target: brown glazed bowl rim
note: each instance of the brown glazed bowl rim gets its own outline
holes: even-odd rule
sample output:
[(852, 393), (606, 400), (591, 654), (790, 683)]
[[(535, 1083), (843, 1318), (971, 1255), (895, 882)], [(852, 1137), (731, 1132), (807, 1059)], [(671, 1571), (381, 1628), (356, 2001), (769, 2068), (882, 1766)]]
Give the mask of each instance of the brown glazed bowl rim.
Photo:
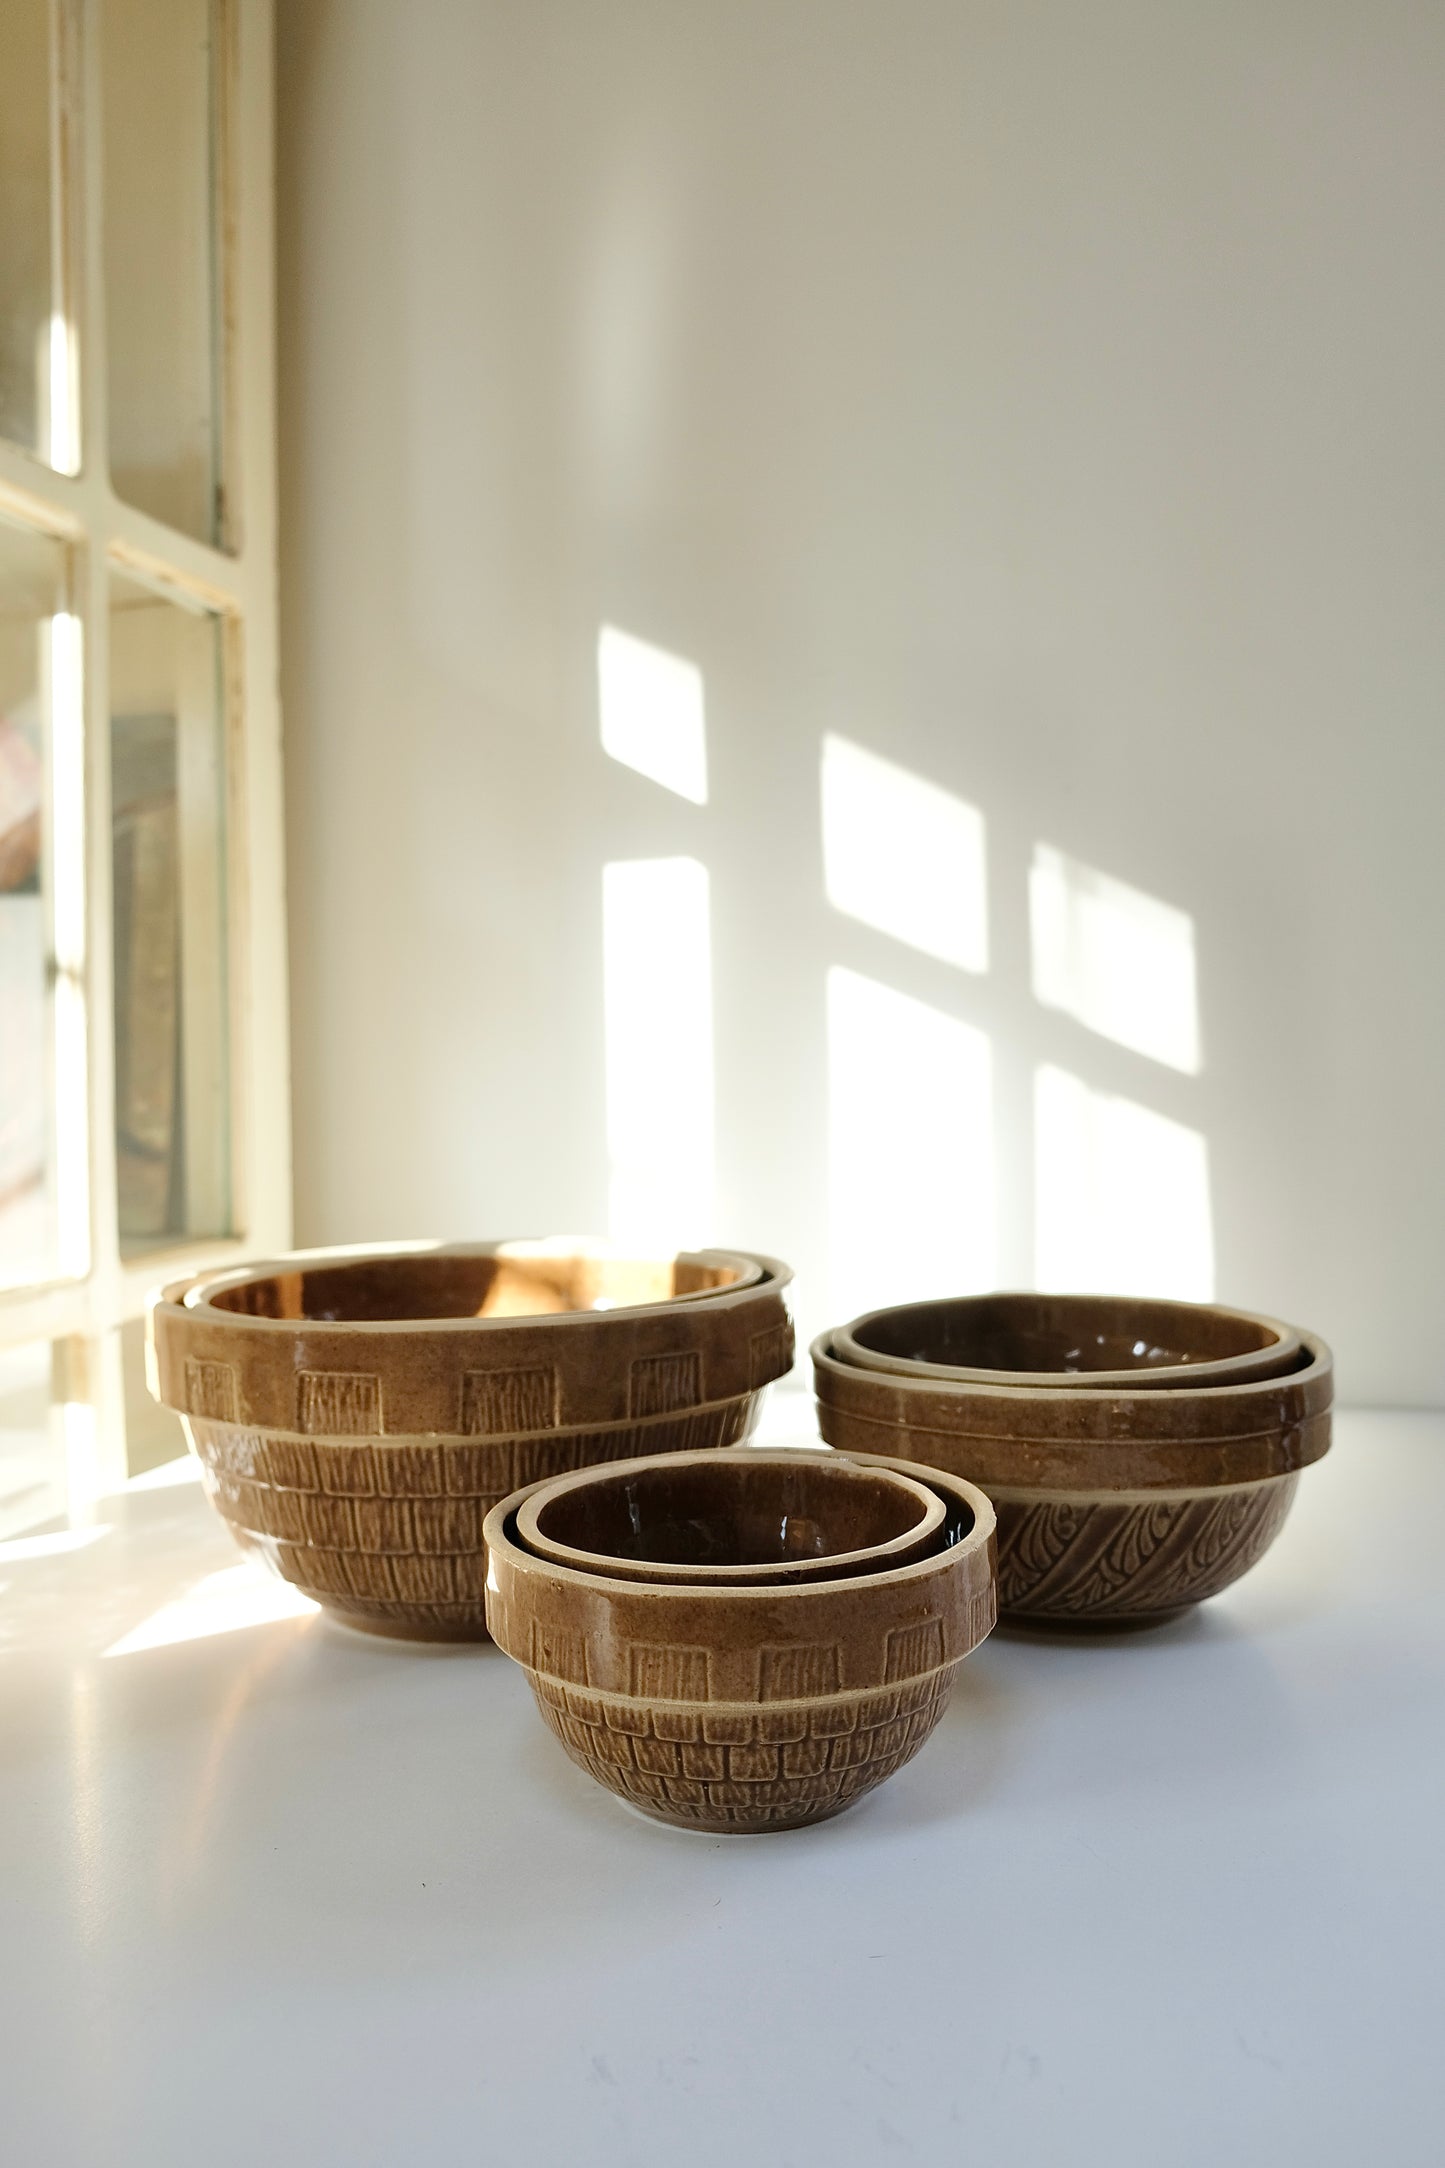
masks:
[[(678, 1251), (652, 1260), (587, 1237), (511, 1238), (477, 1242), (410, 1240), (378, 1244), (329, 1246), (297, 1251), (231, 1268), (209, 1270), (172, 1283), (162, 1290), (159, 1301), (231, 1326), (266, 1328), (273, 1337), (326, 1331), (392, 1335), (420, 1331), (496, 1332), (509, 1329), (597, 1326), (612, 1318), (636, 1319), (676, 1309), (731, 1300), (769, 1285), (783, 1286), (792, 1276), (785, 1264), (756, 1254), (718, 1250)], [(620, 1303), (608, 1308), (483, 1316), (414, 1314), (393, 1318), (265, 1317), (215, 1302), (216, 1294), (313, 1271), (338, 1272), (380, 1264), (448, 1258), (525, 1261), (528, 1252), (540, 1258), (595, 1258), (623, 1263), (668, 1262), (731, 1269), (735, 1276), (720, 1286), (697, 1289), (650, 1303)]]
[[(183, 1299), (200, 1274), (168, 1285), (150, 1303), (148, 1313), (152, 1390), (164, 1406), (253, 1428), (330, 1433), (485, 1435), (594, 1426), (617, 1419), (733, 1398), (785, 1374), (794, 1358), (786, 1263), (759, 1256), (760, 1277), (750, 1284), (715, 1292), (709, 1299), (516, 1317), (324, 1321), (258, 1316)], [(518, 1399), (515, 1413), (502, 1406), (481, 1417), (495, 1377)], [(332, 1398), (345, 1420), (331, 1419)]]
[[(845, 1457), (864, 1467), (874, 1466), (911, 1476), (936, 1492), (943, 1491), (972, 1514), (972, 1526), (952, 1544), (906, 1564), (844, 1578), (811, 1578), (790, 1584), (749, 1585), (643, 1582), (584, 1572), (537, 1555), (523, 1546), (515, 1531), (516, 1515), (528, 1497), (553, 1479), (522, 1487), (490, 1508), (483, 1522), (483, 1542), (490, 1558), (494, 1550), (503, 1556), (508, 1570), (522, 1578), (600, 1596), (634, 1600), (645, 1594), (664, 1610), (715, 1603), (727, 1610), (749, 1604), (760, 1608), (784, 1603), (791, 1613), (838, 1598), (855, 1598), (886, 1589), (911, 1587), (948, 1566), (959, 1567), (989, 1547), (996, 1537), (996, 1514), (986, 1493), (967, 1479), (895, 1456), (848, 1452)], [(779, 1457), (833, 1452), (822, 1443), (811, 1447), (781, 1448), (741, 1445), (670, 1458), (720, 1461), (765, 1453)], [(646, 1456), (603, 1464), (597, 1472), (624, 1472), (648, 1466), (670, 1456)]]
[[(790, 1560), (719, 1566), (620, 1557), (613, 1553), (585, 1550), (548, 1535), (538, 1527), (539, 1516), (562, 1496), (612, 1480), (626, 1480), (626, 1463), (612, 1463), (563, 1473), (542, 1481), (516, 1510), (516, 1541), (535, 1555), (599, 1578), (619, 1578), (650, 1585), (657, 1581), (691, 1587), (782, 1586), (834, 1576), (852, 1578), (872, 1565), (877, 1569), (914, 1560), (937, 1536), (945, 1520), (945, 1503), (923, 1474), (890, 1469), (869, 1471), (906, 1496), (910, 1494), (921, 1509), (912, 1524), (893, 1536), (859, 1548)], [(857, 1456), (801, 1448), (799, 1464), (857, 1471)], [(679, 1461), (713, 1471), (719, 1465), (719, 1449), (703, 1457), (666, 1455), (667, 1473), (676, 1475)], [(782, 1452), (764, 1456), (760, 1448), (748, 1448), (754, 1469), (764, 1457), (769, 1466), (786, 1465)]]
[[(1025, 1290), (995, 1290), (985, 1293), (935, 1298), (876, 1308), (831, 1331), (830, 1342), (835, 1358), (851, 1367), (925, 1382), (948, 1381), (1038, 1391), (1132, 1392), (1188, 1389), (1249, 1382), (1282, 1375), (1297, 1358), (1302, 1344), (1299, 1330), (1273, 1317), (1213, 1303), (1193, 1303), (1169, 1298), (1057, 1293)], [(1220, 1357), (1176, 1363), (1079, 1370), (1053, 1369), (1032, 1370), (939, 1362), (920, 1356), (897, 1355), (868, 1344), (868, 1334), (885, 1321), (916, 1319), (919, 1332), (926, 1329), (930, 1314), (980, 1312), (1014, 1306), (1076, 1309), (1086, 1331), (1089, 1313), (1133, 1308), (1146, 1320), (1167, 1313), (1183, 1339), (1191, 1321), (1237, 1326), (1260, 1337), (1261, 1344)]]
[(1331, 1408), (1333, 1397), (1333, 1357), (1327, 1344), (1315, 1334), (1301, 1333), (1302, 1366), (1275, 1379), (1138, 1394), (927, 1380), (859, 1368), (836, 1358), (826, 1332), (811, 1344), (816, 1398), (822, 1404), (882, 1421), (890, 1421), (907, 1431), (932, 1431), (1000, 1444), (1046, 1443), (1088, 1455), (1146, 1448), (1153, 1454), (1186, 1460), (1201, 1448), (1297, 1427)]

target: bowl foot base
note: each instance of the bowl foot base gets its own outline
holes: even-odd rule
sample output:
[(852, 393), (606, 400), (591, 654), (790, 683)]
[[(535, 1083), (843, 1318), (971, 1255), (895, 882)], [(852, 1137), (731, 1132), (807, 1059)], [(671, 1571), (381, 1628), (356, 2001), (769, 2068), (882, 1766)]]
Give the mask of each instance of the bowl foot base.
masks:
[(623, 1809), (650, 1824), (666, 1826), (689, 1834), (710, 1837), (745, 1837), (751, 1835), (766, 1835), (804, 1828), (837, 1818), (851, 1810), (867, 1794), (816, 1810), (792, 1816), (781, 1814), (777, 1818), (744, 1823), (683, 1818), (663, 1812), (654, 1812), (631, 1800), (621, 1798), (614, 1794)]

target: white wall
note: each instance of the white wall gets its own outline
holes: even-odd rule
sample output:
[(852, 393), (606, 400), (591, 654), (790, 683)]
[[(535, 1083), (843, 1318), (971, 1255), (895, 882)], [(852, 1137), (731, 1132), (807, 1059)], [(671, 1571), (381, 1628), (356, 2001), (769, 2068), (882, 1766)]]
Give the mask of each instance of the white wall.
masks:
[[(303, 1240), (603, 1226), (609, 1210), (601, 908), (604, 863), (688, 854), (711, 876), (717, 1235), (781, 1251), (798, 1265), (806, 1315), (983, 1269), (1016, 1283), (1034, 1272), (1034, 1071), (1048, 1064), (1202, 1137), (1212, 1226), (1203, 1233), (1151, 1174), (1142, 1195), (1063, 1198), (1081, 1271), (1196, 1279), (1327, 1332), (1350, 1400), (1423, 1404), (1445, 1398), (1445, 1004), (1441, 990), (1445, 647), (1440, 202), (1445, 199), (1445, 12), (1393, 0), (1105, 0), (411, 0), (293, 0), (281, 13), (282, 472), (298, 1231)], [(830, 906), (823, 889), (818, 763), (825, 733), (872, 750), (978, 809), (986, 838), (987, 970), (943, 960)], [(1197, 984), (1198, 1073), (1137, 1051), (1036, 1000), (1030, 981), (1028, 868), (1040, 842), (1189, 916)], [(607, 623), (689, 659), (704, 677), (710, 802), (690, 804), (600, 749), (594, 649)], [(959, 1071), (940, 1093), (864, 1019), (862, 1092), (896, 1109), (875, 1151), (841, 1137), (860, 1079), (829, 1075), (824, 988), (839, 965), (928, 1005), (906, 1013)], [(1182, 919), (1170, 919), (1145, 1025), (1187, 994)], [(857, 1195), (885, 1247), (871, 1277), (837, 1258)], [(875, 858), (861, 876), (904, 896), (959, 869)], [(996, 1235), (979, 1191), (981, 1136), (997, 1190)], [(982, 1061), (992, 1077), (990, 1125), (971, 1098)]]

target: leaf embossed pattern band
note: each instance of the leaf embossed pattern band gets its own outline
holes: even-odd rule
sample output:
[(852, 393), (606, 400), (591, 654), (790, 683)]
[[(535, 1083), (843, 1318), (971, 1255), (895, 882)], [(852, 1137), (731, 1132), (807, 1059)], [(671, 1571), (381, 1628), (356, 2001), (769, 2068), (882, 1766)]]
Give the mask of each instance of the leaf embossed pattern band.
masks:
[[(1330, 1447), (1333, 1384), (1331, 1352), (1318, 1337), (1265, 1318), (1204, 1306), (1139, 1304), (1137, 1322), (1126, 1299), (994, 1296), (920, 1305), (859, 1321), (871, 1343), (867, 1362), (848, 1359), (858, 1328), (818, 1338), (812, 1350), (820, 1432), (836, 1449), (885, 1451), (964, 1476), (986, 1488), (998, 1514), (999, 1610), (1008, 1621), (1062, 1627), (1119, 1627), (1161, 1621), (1221, 1592), (1262, 1558), (1285, 1523), (1302, 1471)], [(1131, 1381), (1120, 1362), (1137, 1347), (1142, 1372), (1161, 1323), (1186, 1361)], [(1077, 1350), (1093, 1332), (1101, 1358), (1092, 1378), (1079, 1374)], [(992, 1369), (928, 1359), (931, 1345), (947, 1356), (994, 1354)], [(890, 1368), (892, 1340), (914, 1350)], [(1058, 1359), (1051, 1377), (1042, 1366), (1051, 1353)]]

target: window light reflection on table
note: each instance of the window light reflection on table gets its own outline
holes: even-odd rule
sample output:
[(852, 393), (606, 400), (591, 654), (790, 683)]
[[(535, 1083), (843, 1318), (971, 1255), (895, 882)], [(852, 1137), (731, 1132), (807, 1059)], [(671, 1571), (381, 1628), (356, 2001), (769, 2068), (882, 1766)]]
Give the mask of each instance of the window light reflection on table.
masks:
[(258, 1560), (247, 1560), (207, 1575), (181, 1596), (166, 1603), (103, 1651), (105, 1658), (120, 1657), (286, 1619), (308, 1617), (320, 1608), (311, 1599), (270, 1573)]

